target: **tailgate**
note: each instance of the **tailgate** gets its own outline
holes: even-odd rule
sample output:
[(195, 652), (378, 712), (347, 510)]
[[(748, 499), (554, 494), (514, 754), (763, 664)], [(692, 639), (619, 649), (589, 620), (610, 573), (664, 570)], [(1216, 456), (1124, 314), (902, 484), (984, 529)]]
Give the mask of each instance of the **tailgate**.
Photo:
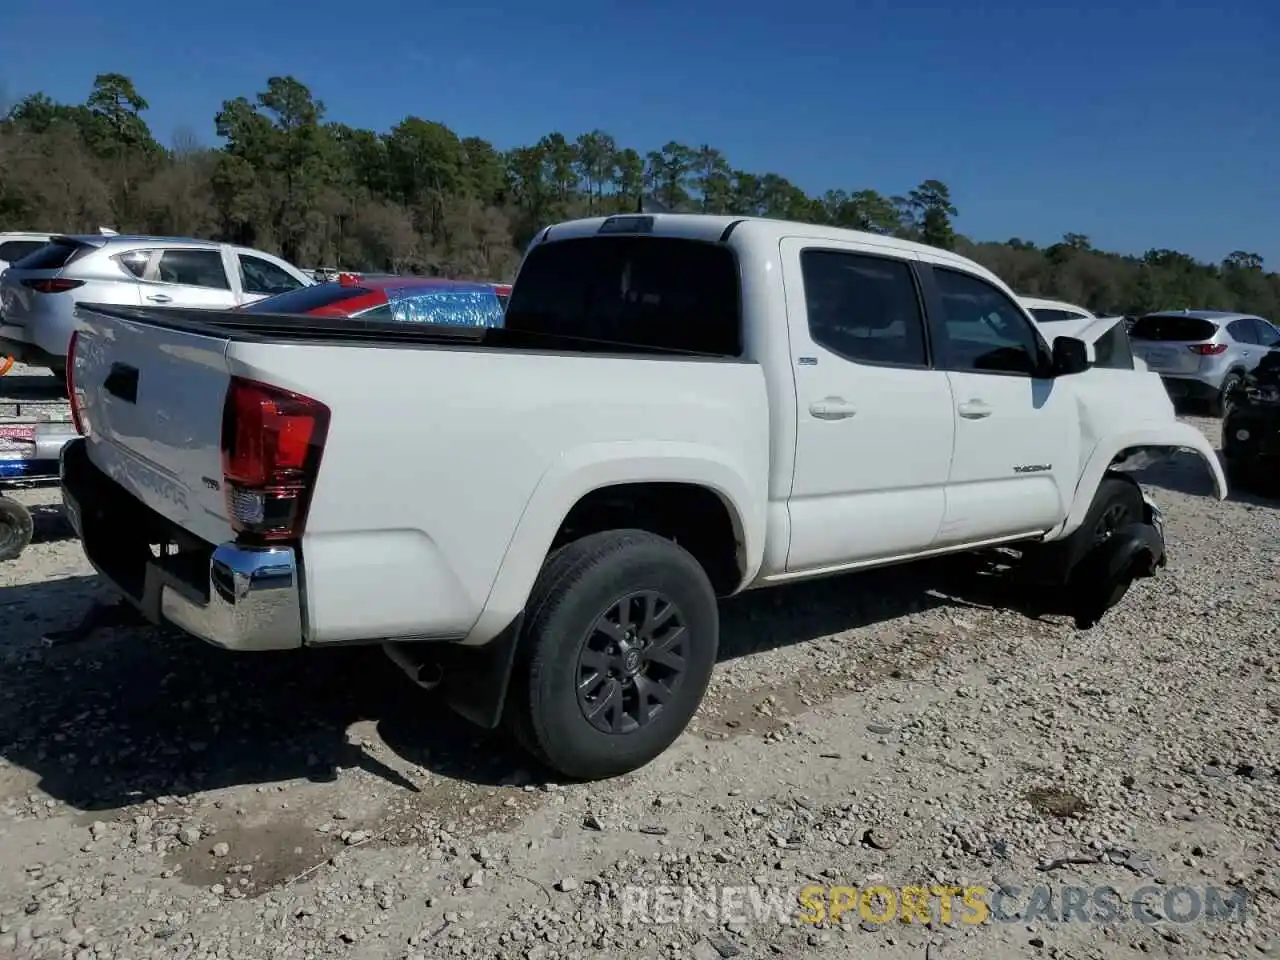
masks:
[(82, 305), (72, 377), (86, 435), (89, 458), (104, 472), (149, 507), (207, 542), (218, 544), (231, 538), (222, 489), (221, 428), (223, 406), (230, 378), (224, 359), (227, 339), (107, 316)]

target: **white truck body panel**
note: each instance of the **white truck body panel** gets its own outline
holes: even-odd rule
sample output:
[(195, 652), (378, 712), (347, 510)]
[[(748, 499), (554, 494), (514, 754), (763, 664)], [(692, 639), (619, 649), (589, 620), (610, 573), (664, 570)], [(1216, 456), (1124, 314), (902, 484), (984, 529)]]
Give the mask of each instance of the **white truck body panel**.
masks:
[[(1158, 376), (1141, 371), (1094, 370), (1056, 378), (855, 363), (826, 350), (810, 334), (799, 254), (809, 248), (865, 253), (967, 273), (1017, 301), (994, 274), (954, 254), (890, 238), (825, 227), (736, 218), (657, 215), (654, 235), (725, 243), (738, 257), (744, 352), (738, 360), (499, 349), (481, 345), (413, 345), (271, 342), (154, 326), (83, 308), (74, 370), (93, 463), (148, 507), (214, 545), (232, 538), (218, 482), (221, 402), (231, 377), (248, 377), (325, 403), (333, 413), (300, 551), (303, 561), (306, 644), (399, 639), (491, 640), (521, 611), (559, 525), (579, 497), (605, 486), (657, 482), (694, 484), (715, 492), (733, 517), (743, 588), (1020, 539), (1065, 537), (1081, 524), (1102, 473), (1127, 447), (1192, 448), (1206, 460), (1221, 498), (1227, 487), (1211, 447), (1196, 430), (1178, 423)], [(117, 361), (138, 370), (137, 402), (124, 404), (102, 387)], [(533, 244), (595, 236), (603, 218), (554, 226)]]

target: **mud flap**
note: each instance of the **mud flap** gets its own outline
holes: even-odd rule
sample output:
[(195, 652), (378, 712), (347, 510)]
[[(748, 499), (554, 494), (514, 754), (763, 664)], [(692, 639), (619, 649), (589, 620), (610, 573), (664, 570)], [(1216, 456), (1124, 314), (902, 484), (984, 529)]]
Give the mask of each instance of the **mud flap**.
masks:
[(497, 728), (501, 720), (523, 623), (522, 613), (496, 637), (487, 644), (477, 647), (450, 645), (441, 648), (439, 660), (443, 678), (438, 693), (452, 710), (471, 722), (485, 729)]
[(1106, 612), (1121, 600), (1134, 580), (1151, 576), (1166, 563), (1162, 521), (1158, 510), (1148, 501), (1148, 522), (1133, 523), (1121, 528), (1083, 557), (1071, 572), (1067, 585), (1069, 600), (1077, 629), (1086, 629), (1098, 623)]

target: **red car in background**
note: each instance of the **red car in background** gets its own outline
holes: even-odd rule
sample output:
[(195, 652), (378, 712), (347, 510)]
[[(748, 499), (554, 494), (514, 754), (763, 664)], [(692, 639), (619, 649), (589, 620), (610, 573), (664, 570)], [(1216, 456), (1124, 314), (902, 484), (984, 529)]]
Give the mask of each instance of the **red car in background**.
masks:
[(370, 275), (343, 273), (336, 280), (293, 290), (239, 307), (243, 312), (306, 314), (318, 316), (406, 322), (458, 324), (472, 326), (501, 327), (512, 285), (418, 277)]

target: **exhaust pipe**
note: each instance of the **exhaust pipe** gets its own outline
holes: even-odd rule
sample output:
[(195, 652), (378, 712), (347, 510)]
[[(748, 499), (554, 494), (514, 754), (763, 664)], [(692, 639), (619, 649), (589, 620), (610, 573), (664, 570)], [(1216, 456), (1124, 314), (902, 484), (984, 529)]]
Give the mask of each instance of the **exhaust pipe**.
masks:
[(384, 652), (405, 674), (411, 681), (424, 690), (432, 690), (438, 687), (443, 679), (443, 669), (438, 660), (430, 657), (424, 657), (415, 652), (411, 652), (411, 648), (417, 648), (419, 644), (407, 644), (391, 642), (382, 644)]

